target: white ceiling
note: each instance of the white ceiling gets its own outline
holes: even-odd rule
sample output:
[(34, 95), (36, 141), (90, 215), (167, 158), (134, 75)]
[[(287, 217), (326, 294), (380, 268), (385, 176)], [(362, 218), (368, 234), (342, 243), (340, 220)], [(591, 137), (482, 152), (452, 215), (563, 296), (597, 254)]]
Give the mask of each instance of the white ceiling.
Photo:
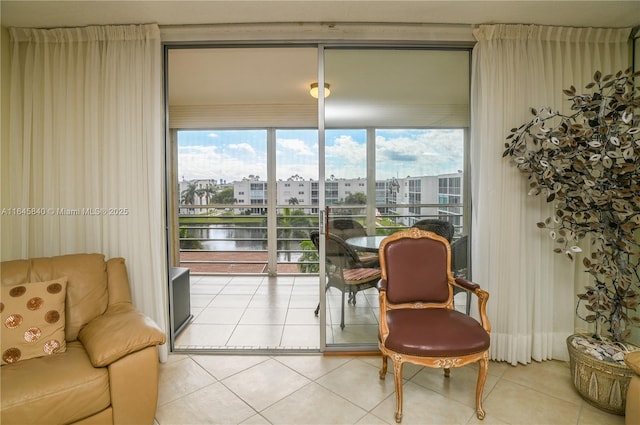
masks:
[[(157, 1), (153, 0), (115, 1), (98, 0), (71, 1), (0, 0), (0, 22), (2, 26), (37, 27), (47, 28), (113, 24), (154, 23), (167, 27), (196, 24), (245, 23), (342, 23), (430, 23), (472, 25), (487, 23), (511, 23), (605, 27), (631, 27), (640, 25), (640, 1), (522, 1), (518, 0), (476, 1), (390, 0), (386, 1), (354, 0), (283, 1), (279, 0), (191, 1)], [(210, 105), (214, 104), (257, 105), (300, 105), (299, 110), (314, 116), (315, 101), (308, 95), (308, 85), (316, 79), (316, 50), (307, 48), (291, 49), (230, 49), (210, 56), (203, 50), (172, 51), (174, 67), (169, 63), (169, 99), (171, 105)], [(369, 99), (349, 108), (352, 113), (369, 114), (368, 119), (378, 119), (365, 109), (373, 102)], [(398, 92), (414, 91), (415, 96), (426, 98), (414, 85), (406, 89), (394, 86)], [(334, 73), (333, 83), (336, 90), (345, 88)], [(360, 82), (363, 87), (375, 87), (363, 77)], [(331, 100), (336, 103), (340, 92), (336, 91)], [(356, 99), (360, 96), (350, 93), (350, 99)], [(397, 113), (406, 115), (406, 110), (398, 109)], [(352, 81), (349, 85), (355, 87), (357, 82)]]
[(576, 0), (555, 1), (551, 0), (527, 1), (514, 0), (482, 1), (389, 0), (385, 1), (355, 0), (314, 0), (292, 1), (270, 0), (248, 1), (242, 0), (228, 1), (156, 1), (152, 0), (118, 1), (97, 0), (67, 1), (2, 0), (0, 18), (2, 26), (51, 27), (138, 23), (157, 23), (161, 25), (278, 22), (381, 22), (414, 23), (478, 24), (487, 23), (523, 23), (572, 26), (628, 27), (640, 25), (640, 1), (582, 1)]

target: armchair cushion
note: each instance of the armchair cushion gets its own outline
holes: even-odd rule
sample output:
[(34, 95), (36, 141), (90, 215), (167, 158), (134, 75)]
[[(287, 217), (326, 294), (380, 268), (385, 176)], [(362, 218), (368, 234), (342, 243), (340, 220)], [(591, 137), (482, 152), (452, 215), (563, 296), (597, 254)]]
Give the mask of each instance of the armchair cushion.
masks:
[(63, 277), (55, 280), (40, 282), (35, 282), (1, 287), (0, 306), (2, 321), (1, 341), (2, 359), (2, 365), (19, 361), (58, 353), (66, 351), (65, 330), (65, 299), (67, 279)]
[[(408, 309), (388, 310), (386, 315), (389, 332), (388, 337), (385, 341), (385, 347), (396, 352), (410, 355), (423, 356), (428, 352), (429, 357), (450, 357), (463, 356), (483, 352), (489, 348), (490, 336), (475, 319), (455, 310), (440, 308), (427, 308), (425, 309)], [(424, 323), (429, 323), (429, 329), (425, 332)]]
[(96, 367), (106, 366), (129, 354), (150, 346), (162, 344), (166, 341), (165, 335), (155, 323), (137, 310), (130, 303), (124, 303), (111, 306), (105, 314), (94, 319), (80, 330), (79, 339), (87, 351), (92, 364)]
[(68, 342), (66, 352), (51, 356), (36, 358), (23, 362), (19, 362), (2, 366), (2, 414), (1, 421), (3, 425), (16, 424), (55, 423), (72, 423), (83, 419), (107, 408), (110, 404), (110, 393), (109, 374), (107, 368), (94, 368), (80, 342)]

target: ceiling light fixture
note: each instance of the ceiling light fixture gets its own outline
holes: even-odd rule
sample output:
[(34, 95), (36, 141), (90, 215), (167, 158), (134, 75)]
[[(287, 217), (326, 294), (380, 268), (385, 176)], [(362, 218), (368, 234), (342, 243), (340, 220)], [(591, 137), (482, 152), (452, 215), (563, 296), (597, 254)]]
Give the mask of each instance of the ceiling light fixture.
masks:
[[(311, 84), (310, 88), (310, 92), (311, 96), (317, 99), (319, 91), (318, 88), (319, 85), (318, 82), (315, 82)], [(325, 98), (329, 96), (330, 94), (330, 86), (328, 83), (324, 83), (324, 96)]]

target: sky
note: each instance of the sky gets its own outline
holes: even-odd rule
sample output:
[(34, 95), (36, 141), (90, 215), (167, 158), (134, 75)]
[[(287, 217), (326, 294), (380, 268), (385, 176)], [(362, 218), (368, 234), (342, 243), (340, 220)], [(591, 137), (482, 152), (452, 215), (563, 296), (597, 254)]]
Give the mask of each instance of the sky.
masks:
[[(191, 130), (178, 132), (178, 173), (180, 180), (205, 179), (222, 179), (228, 182), (238, 181), (250, 175), (259, 176), (260, 180), (267, 180), (267, 130)], [(446, 130), (416, 129), (410, 130), (376, 130), (376, 180), (455, 173), (463, 169), (463, 129)], [(276, 130), (276, 180), (285, 180), (296, 174), (306, 180), (318, 180), (318, 131), (304, 130)], [(325, 177), (333, 175), (337, 178), (366, 178), (366, 130), (326, 130), (325, 138), (326, 142), (325, 153), (326, 162)]]

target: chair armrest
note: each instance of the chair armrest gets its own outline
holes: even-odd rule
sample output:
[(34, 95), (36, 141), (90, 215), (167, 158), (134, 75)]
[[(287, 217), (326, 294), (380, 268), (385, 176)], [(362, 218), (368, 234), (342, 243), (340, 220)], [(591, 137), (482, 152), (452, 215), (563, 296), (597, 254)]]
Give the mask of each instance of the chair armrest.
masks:
[(137, 310), (129, 303), (121, 303), (112, 306), (102, 315), (92, 320), (80, 330), (79, 339), (87, 351), (91, 361), (94, 367), (104, 367), (120, 359), (128, 354), (138, 351), (147, 347), (165, 343), (166, 337), (163, 331), (150, 319)]
[(489, 297), (489, 293), (481, 288), (479, 284), (470, 281), (461, 277), (457, 277), (454, 281), (455, 286), (457, 286), (474, 294), (478, 297), (478, 309), (480, 316), (480, 322), (483, 328), (490, 334), (491, 329), (491, 325), (487, 313), (486, 308)]
[(461, 277), (457, 277), (456, 279), (455, 277), (455, 284), (460, 287), (464, 289), (469, 291), (474, 292), (475, 290), (480, 288), (480, 285), (476, 283), (470, 281), (466, 279)]

